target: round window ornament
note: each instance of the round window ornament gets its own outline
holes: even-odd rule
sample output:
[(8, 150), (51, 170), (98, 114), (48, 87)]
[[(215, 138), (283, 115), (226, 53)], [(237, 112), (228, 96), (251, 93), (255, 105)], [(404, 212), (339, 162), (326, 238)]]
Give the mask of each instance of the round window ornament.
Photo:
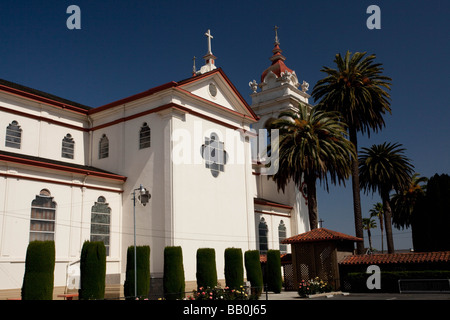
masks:
[(215, 84), (214, 83), (210, 83), (209, 86), (209, 91), (212, 97), (216, 97), (217, 93), (217, 88)]

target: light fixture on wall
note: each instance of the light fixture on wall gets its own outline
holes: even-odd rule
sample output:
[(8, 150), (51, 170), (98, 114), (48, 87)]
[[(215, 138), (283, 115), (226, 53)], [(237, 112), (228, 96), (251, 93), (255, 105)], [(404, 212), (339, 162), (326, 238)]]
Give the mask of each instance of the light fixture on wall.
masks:
[(151, 197), (151, 196), (149, 192), (146, 188), (144, 188), (141, 183), (140, 187), (133, 190), (133, 205), (134, 227), (134, 293), (135, 299), (137, 296), (137, 263), (136, 242), (136, 191), (139, 191), (138, 195), (138, 199), (144, 207), (147, 203), (148, 203)]

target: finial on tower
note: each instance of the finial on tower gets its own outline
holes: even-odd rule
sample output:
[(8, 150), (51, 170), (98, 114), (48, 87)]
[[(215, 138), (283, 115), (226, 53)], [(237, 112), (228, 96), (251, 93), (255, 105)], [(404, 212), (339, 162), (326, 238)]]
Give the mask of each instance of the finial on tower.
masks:
[(194, 56), (192, 60), (193, 60), (193, 64), (192, 75), (195, 76), (197, 71), (196, 72), (196, 67), (195, 63), (196, 57)]
[(274, 27), (275, 35), (275, 45), (279, 45), (280, 44), (279, 41), (277, 31), (279, 28), (280, 27), (276, 26)]

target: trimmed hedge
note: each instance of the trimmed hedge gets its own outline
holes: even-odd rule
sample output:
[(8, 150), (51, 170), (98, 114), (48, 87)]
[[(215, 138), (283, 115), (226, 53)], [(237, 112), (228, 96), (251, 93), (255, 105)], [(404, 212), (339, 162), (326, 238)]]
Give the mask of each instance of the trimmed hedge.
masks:
[[(148, 297), (149, 293), (150, 285), (150, 246), (136, 246), (136, 259), (137, 281), (137, 297)], [(127, 254), (126, 277), (124, 284), (124, 294), (127, 299), (135, 298), (135, 279), (134, 256), (134, 246), (130, 246), (127, 250)]]
[(403, 279), (450, 279), (450, 270), (426, 270), (424, 271), (380, 271), (380, 277), (381, 285), (380, 289), (368, 289), (366, 283), (368, 278), (371, 274), (364, 272), (353, 272), (349, 273), (344, 276), (342, 286), (343, 284), (345, 290), (352, 292), (372, 292), (395, 293), (399, 293), (398, 280)]
[(268, 290), (276, 293), (280, 293), (282, 288), (281, 260), (280, 251), (278, 250), (268, 250), (267, 253), (266, 282), (267, 280)]
[(26, 255), (25, 270), (21, 294), (23, 300), (52, 300), (53, 298), (54, 275), (55, 261), (55, 245), (54, 241), (33, 241), (28, 244)]
[(164, 251), (164, 268), (163, 283), (164, 295), (165, 299), (169, 300), (173, 300), (180, 299), (184, 298), (185, 290), (185, 282), (183, 261), (182, 252), (182, 248), (178, 246), (176, 247), (166, 247)]
[(226, 286), (232, 289), (239, 289), (243, 285), (244, 281), (243, 259), (242, 254), (242, 250), (239, 248), (227, 248), (224, 253), (225, 263), (225, 278)]
[(82, 248), (80, 262), (80, 279), (79, 300), (104, 299), (105, 289), (106, 265), (106, 249), (104, 243), (100, 241), (96, 242), (85, 241)]
[(200, 287), (206, 288), (208, 287), (213, 288), (217, 286), (217, 275), (215, 253), (215, 249), (209, 248), (200, 248), (197, 250), (196, 261), (197, 265), (196, 267), (197, 271), (196, 273), (197, 285), (197, 289), (202, 288)]
[(258, 250), (250, 250), (245, 252), (244, 257), (246, 272), (247, 276), (247, 280), (250, 281), (251, 289), (251, 295), (255, 298), (259, 298), (263, 290), (264, 283), (263, 280), (263, 276), (260, 259), (260, 254)]

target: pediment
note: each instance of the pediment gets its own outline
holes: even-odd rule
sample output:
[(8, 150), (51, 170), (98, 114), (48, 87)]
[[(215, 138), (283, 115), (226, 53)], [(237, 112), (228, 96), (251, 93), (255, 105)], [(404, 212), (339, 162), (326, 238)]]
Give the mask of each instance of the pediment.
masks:
[(220, 68), (215, 70), (205, 74), (192, 77), (179, 83), (177, 87), (187, 92), (194, 97), (211, 103), (211, 105), (224, 109), (227, 109), (234, 113), (242, 114), (256, 121), (258, 118), (251, 108), (242, 97)]

